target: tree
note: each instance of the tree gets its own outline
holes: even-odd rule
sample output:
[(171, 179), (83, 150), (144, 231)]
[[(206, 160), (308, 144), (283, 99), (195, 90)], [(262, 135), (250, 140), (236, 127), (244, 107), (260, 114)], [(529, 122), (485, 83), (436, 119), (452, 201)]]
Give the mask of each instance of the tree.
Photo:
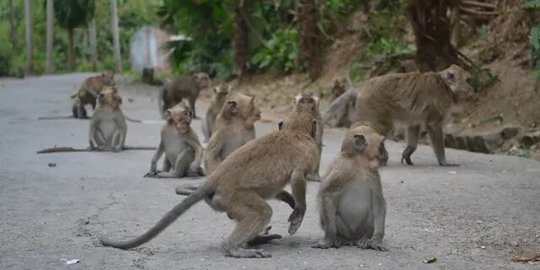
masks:
[(318, 27), (319, 17), (319, 12), (316, 0), (299, 0), (296, 7), (297, 25), (298, 32), (300, 36), (300, 47), (299, 60), (306, 63), (309, 73), (310, 79), (314, 80), (319, 77), (321, 71), (321, 67), (319, 63), (319, 57), (321, 46), (321, 38), (320, 31)]
[(13, 0), (9, 0), (9, 15), (10, 39), (12, 46), (12, 48), (17, 48), (16, 28), (15, 21), (15, 13), (13, 5)]
[(250, 58), (248, 50), (248, 35), (249, 31), (245, 11), (245, 1), (238, 1), (234, 10), (234, 18), (235, 22), (234, 31), (234, 50), (236, 70), (237, 70), (239, 80), (242, 80), (248, 69), (250, 64)]
[(112, 24), (113, 43), (114, 51), (114, 55), (116, 67), (116, 72), (122, 72), (122, 62), (120, 48), (118, 20), (117, 4), (117, 0), (111, 0)]
[(91, 20), (88, 24), (88, 31), (89, 39), (91, 54), (92, 70), (95, 71), (97, 70), (97, 63), (98, 59), (97, 48), (97, 40), (96, 25), (95, 20)]
[(95, 7), (95, 0), (54, 0), (54, 12), (56, 20), (61, 27), (67, 30), (68, 34), (68, 70), (73, 71), (75, 67), (74, 50), (74, 32), (75, 28), (85, 25), (93, 18)]
[(26, 46), (27, 66), (27, 73), (31, 74), (34, 72), (33, 49), (33, 24), (31, 0), (25, 0), (24, 4), (25, 6), (25, 29), (26, 27), (25, 34)]
[(53, 61), (52, 57), (53, 51), (53, 33), (54, 11), (54, 1), (52, 0), (47, 0), (46, 3), (46, 8), (47, 28), (46, 35), (47, 40), (46, 51), (46, 70), (45, 68), (46, 73), (52, 73), (54, 68), (53, 65)]

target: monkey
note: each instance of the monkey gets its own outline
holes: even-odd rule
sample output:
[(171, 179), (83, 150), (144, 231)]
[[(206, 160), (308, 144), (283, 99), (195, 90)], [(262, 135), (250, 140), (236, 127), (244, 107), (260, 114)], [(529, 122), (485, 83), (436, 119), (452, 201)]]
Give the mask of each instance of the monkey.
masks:
[[(156, 152), (151, 161), (151, 166), (150, 170), (144, 177), (167, 178), (172, 178), (205, 176), (200, 166), (203, 153), (203, 149), (200, 143), (197, 135), (190, 126), (192, 119), (192, 111), (187, 104), (182, 102), (167, 110), (168, 116), (167, 124), (161, 129), (161, 139)], [(164, 152), (165, 156), (163, 167), (163, 172), (156, 171), (157, 162)]]
[(114, 77), (114, 73), (107, 71), (99, 75), (90, 77), (85, 80), (79, 89), (78, 92), (71, 96), (73, 101), (72, 110), (73, 117), (76, 118), (83, 119), (88, 118), (86, 110), (84, 105), (90, 104), (95, 111), (97, 103), (97, 99), (99, 96), (99, 94), (105, 86), (115, 86)]
[(89, 150), (111, 150), (115, 152), (123, 151), (127, 132), (127, 124), (120, 107), (122, 103), (122, 99), (115, 87), (107, 86), (99, 93), (98, 104), (90, 122), (89, 143)]
[(165, 111), (169, 108), (187, 98), (189, 102), (189, 105), (193, 112), (193, 118), (198, 120), (195, 110), (195, 102), (199, 95), (200, 90), (206, 88), (211, 82), (209, 75), (205, 73), (198, 73), (192, 76), (188, 76), (184, 75), (168, 81), (160, 88), (158, 100), (160, 114), (164, 120), (167, 118)]
[[(332, 118), (323, 115), (323, 119), (326, 119), (324, 123), (327, 125), (334, 127), (351, 127), (351, 116), (354, 111), (355, 104), (355, 100), (356, 99), (352, 98), (347, 100), (345, 104), (337, 109)], [(346, 92), (346, 88), (344, 83), (340, 82), (339, 80), (335, 80), (331, 90), (330, 104), (337, 99)]]
[(282, 129), (250, 141), (229, 155), (208, 177), (206, 182), (199, 188), (174, 207), (150, 229), (136, 238), (126, 241), (116, 241), (100, 238), (101, 245), (124, 249), (129, 249), (145, 243), (153, 238), (162, 231), (193, 205), (204, 199), (209, 206), (216, 211), (225, 212), (229, 218), (236, 221), (236, 226), (231, 234), (222, 245), (222, 250), (226, 256), (242, 258), (266, 258), (272, 255), (261, 249), (249, 249), (244, 246), (252, 240), (257, 240), (271, 219), (272, 209), (266, 200), (272, 198), (282, 191), (285, 186), (290, 183), (295, 204), (294, 209), (288, 219), (290, 225), (288, 231), (291, 235), (296, 233), (302, 223), (306, 208), (306, 176), (316, 168), (318, 149), (314, 137), (317, 122), (308, 114), (304, 113), (299, 115), (302, 119), (297, 120), (295, 126), (284, 125)]
[(205, 120), (201, 122), (201, 128), (206, 142), (209, 140), (214, 130), (214, 125), (216, 118), (220, 111), (225, 101), (226, 97), (231, 91), (231, 86), (226, 87), (219, 85), (213, 89), (214, 94), (211, 102), (206, 113)]
[(261, 111), (255, 104), (255, 97), (240, 93), (230, 93), (227, 97), (223, 105), (214, 125), (215, 131), (208, 142), (203, 158), (206, 174), (210, 175), (223, 160), (238, 148), (255, 138), (255, 132), (254, 123), (261, 119)]
[(358, 94), (356, 100), (356, 106), (355, 121), (368, 124), (384, 136), (388, 136), (392, 129), (394, 123), (407, 125), (406, 136), (407, 146), (402, 154), (401, 164), (405, 161), (408, 165), (412, 165), (411, 156), (416, 150), (421, 126), (425, 127), (430, 138), (439, 166), (459, 166), (456, 164), (447, 162), (445, 155), (443, 125), (446, 116), (452, 107), (473, 97), (475, 92), (469, 84), (469, 73), (457, 65), (452, 65), (446, 69), (438, 72), (390, 74), (370, 79)]
[[(319, 98), (313, 95), (313, 93), (307, 92), (305, 93), (301, 93), (294, 98), (295, 108), (293, 112), (282, 121), (278, 125), (278, 129), (281, 129), (285, 123), (289, 122), (289, 118), (296, 119), (299, 112), (306, 112), (310, 114), (318, 123), (322, 123), (322, 119), (319, 110)], [(317, 126), (315, 137), (319, 151), (319, 157), (317, 165), (315, 169), (308, 177), (308, 181), (320, 181), (321, 179), (319, 172), (320, 161), (322, 152), (322, 148), (323, 126)]]
[(384, 251), (388, 249), (381, 244), (384, 236), (386, 209), (378, 168), (380, 164), (380, 148), (383, 147), (384, 137), (371, 127), (361, 125), (353, 128), (348, 131), (342, 143), (341, 151), (331, 165), (321, 183), (317, 197), (319, 208), (321, 226), (325, 233), (325, 238), (311, 247), (325, 249), (330, 247), (339, 248), (342, 244), (355, 245), (361, 248)]

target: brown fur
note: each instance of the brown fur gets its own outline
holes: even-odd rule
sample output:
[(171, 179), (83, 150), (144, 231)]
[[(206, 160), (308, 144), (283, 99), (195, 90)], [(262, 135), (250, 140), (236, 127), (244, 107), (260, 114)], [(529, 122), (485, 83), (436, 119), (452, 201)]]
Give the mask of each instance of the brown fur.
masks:
[[(352, 122), (351, 117), (354, 112), (355, 103), (355, 99), (350, 99), (336, 111), (332, 120), (333, 121), (325, 121), (325, 125), (326, 124), (330, 126), (341, 127), (350, 127)], [(345, 93), (346, 93), (346, 89), (345, 84), (336, 79), (331, 90), (331, 96), (330, 101), (331, 103), (337, 99)]]
[(90, 150), (105, 150), (122, 151), (124, 148), (127, 131), (127, 124), (120, 107), (122, 103), (122, 99), (115, 87), (107, 86), (100, 92), (98, 100), (99, 102), (92, 116), (90, 124), (89, 140)]
[(295, 208), (289, 217), (289, 233), (294, 235), (300, 226), (306, 210), (305, 190), (306, 186), (306, 175), (313, 170), (317, 163), (318, 149), (310, 131), (313, 124), (313, 118), (306, 118), (305, 123), (298, 123), (297, 128), (292, 129), (287, 126), (280, 130), (250, 141), (235, 151), (217, 167), (209, 177), (205, 184), (177, 205), (170, 211), (151, 229), (137, 238), (123, 242), (119, 242), (102, 239), (103, 245), (126, 249), (138, 246), (150, 240), (163, 230), (194, 204), (203, 199), (215, 210), (226, 212), (228, 217), (236, 221), (236, 226), (232, 233), (223, 244), (222, 249), (226, 256), (249, 258), (256, 258), (271, 257), (269, 253), (259, 249), (247, 249), (243, 247), (251, 240), (258, 238), (260, 233), (264, 231), (272, 216), (272, 210), (270, 206), (265, 200), (276, 197), (288, 183), (291, 183), (292, 191), (295, 202)]
[(259, 108), (255, 106), (254, 97), (239, 93), (233, 93), (228, 95), (215, 122), (215, 133), (213, 133), (206, 148), (203, 158), (204, 163), (207, 174), (210, 175), (219, 164), (229, 155), (237, 149), (249, 141), (255, 138), (255, 134), (254, 123), (261, 118)]
[(319, 203), (321, 225), (325, 233), (325, 238), (312, 247), (319, 248), (339, 247), (343, 244), (352, 244), (364, 248), (369, 248), (379, 250), (387, 250), (382, 245), (384, 233), (386, 210), (378, 168), (380, 164), (380, 149), (385, 138), (369, 126), (358, 126), (348, 131), (343, 141), (341, 151), (330, 167), (324, 179), (321, 183), (317, 198)]
[(72, 111), (74, 118), (87, 118), (87, 114), (86, 110), (84, 106), (90, 104), (95, 111), (97, 103), (97, 99), (101, 91), (107, 86), (115, 86), (114, 78), (114, 74), (111, 72), (105, 72), (99, 75), (90, 77), (85, 80), (78, 91), (78, 92), (71, 96), (73, 102)]
[[(185, 177), (204, 176), (201, 166), (200, 168), (203, 153), (203, 149), (200, 143), (197, 135), (190, 126), (192, 119), (192, 113), (191, 109), (187, 104), (179, 103), (168, 110), (168, 115), (167, 124), (161, 129), (161, 141), (153, 158), (152, 158), (150, 171), (144, 176), (159, 178), (176, 178)], [(157, 161), (165, 152), (163, 171), (157, 171)]]
[(195, 106), (195, 102), (199, 95), (201, 89), (206, 88), (211, 83), (210, 78), (206, 73), (198, 73), (192, 76), (181, 76), (166, 82), (160, 90), (158, 100), (160, 113), (164, 119), (166, 118), (165, 111), (176, 104), (180, 103), (183, 99), (187, 99), (193, 112), (193, 118), (197, 118)]
[[(299, 121), (297, 114), (301, 112), (305, 112), (309, 114), (311, 118), (315, 120), (318, 125), (316, 128), (315, 140), (316, 140), (319, 151), (319, 160), (316, 169), (309, 175), (308, 180), (311, 181), (320, 181), (319, 171), (319, 167), (322, 151), (323, 125), (319, 124), (323, 122), (319, 110), (319, 98), (315, 96), (311, 93), (307, 92), (308, 93), (302, 93), (296, 96), (294, 101), (295, 103), (295, 108), (293, 112), (286, 118), (280, 123), (280, 127), (283, 126), (295, 126), (297, 125), (296, 121)], [(303, 122), (304, 118), (300, 121)]]
[(231, 86), (226, 87), (221, 84), (213, 89), (214, 90), (214, 94), (212, 98), (211, 102), (206, 113), (205, 119), (201, 122), (201, 126), (203, 133), (205, 137), (205, 141), (208, 141), (215, 129), (215, 123), (217, 116), (221, 110), (227, 96), (231, 91)]
[(365, 83), (362, 90), (358, 93), (356, 104), (356, 121), (368, 124), (384, 135), (389, 135), (395, 122), (404, 124), (408, 127), (407, 132), (407, 147), (403, 153), (402, 160), (412, 165), (410, 157), (416, 148), (420, 129), (422, 125), (428, 130), (438, 162), (441, 166), (454, 165), (446, 162), (444, 151), (444, 141), (442, 128), (443, 122), (451, 107), (460, 101), (467, 99), (473, 95), (473, 89), (467, 82), (469, 74), (458, 66), (453, 65), (447, 69), (440, 72), (392, 74), (374, 78)]

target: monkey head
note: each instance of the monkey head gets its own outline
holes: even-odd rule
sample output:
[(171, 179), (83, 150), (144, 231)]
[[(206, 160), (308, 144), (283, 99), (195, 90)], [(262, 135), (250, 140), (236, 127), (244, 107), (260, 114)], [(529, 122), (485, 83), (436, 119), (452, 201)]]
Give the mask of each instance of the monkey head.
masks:
[(213, 89), (214, 94), (216, 98), (216, 101), (224, 101), (226, 97), (231, 91), (232, 87), (229, 85), (228, 87), (224, 87), (226, 86), (219, 84), (221, 85), (219, 85)]
[(295, 100), (296, 110), (300, 111), (317, 112), (318, 112), (319, 106), (319, 97), (315, 96), (310, 92), (306, 92), (308, 93), (301, 93), (295, 97)]
[(253, 128), (255, 122), (261, 118), (261, 112), (259, 108), (255, 105), (254, 100), (254, 96), (252, 96), (240, 93), (235, 93), (228, 95), (220, 113), (226, 118), (230, 120), (234, 118), (239, 119), (244, 122), (244, 126), (247, 128)]
[(197, 73), (193, 75), (194, 78), (198, 85), (200, 89), (203, 89), (209, 86), (211, 82), (211, 80), (208, 74), (201, 72), (202, 73)]
[(385, 166), (388, 158), (386, 150), (384, 146), (385, 137), (377, 132), (375, 129), (365, 125), (360, 125), (350, 129), (348, 133), (347, 133), (343, 142), (341, 152), (352, 158), (358, 156), (364, 157), (368, 162), (369, 168), (376, 169), (382, 166)]
[(470, 79), (470, 75), (467, 71), (454, 64), (444, 70), (439, 72), (440, 75), (444, 81), (447, 86), (449, 87), (456, 97), (457, 101), (471, 99), (474, 95), (474, 90), (472, 86), (468, 82)]
[(336, 79), (331, 89), (331, 92), (332, 100), (335, 99), (341, 95), (346, 91), (345, 84), (339, 80)]
[(104, 85), (114, 86), (115, 85), (114, 78), (114, 73), (110, 71), (104, 71), (100, 76), (100, 78)]
[(103, 90), (99, 93), (98, 98), (98, 100), (101, 105), (107, 105), (112, 107), (113, 108), (118, 108), (122, 103), (122, 98), (119, 94), (117, 89), (115, 87), (111, 86), (107, 86), (103, 88)]
[(167, 118), (168, 125), (173, 126), (179, 133), (184, 134), (190, 131), (190, 124), (193, 117), (191, 108), (185, 102), (180, 102), (171, 108), (166, 110)]

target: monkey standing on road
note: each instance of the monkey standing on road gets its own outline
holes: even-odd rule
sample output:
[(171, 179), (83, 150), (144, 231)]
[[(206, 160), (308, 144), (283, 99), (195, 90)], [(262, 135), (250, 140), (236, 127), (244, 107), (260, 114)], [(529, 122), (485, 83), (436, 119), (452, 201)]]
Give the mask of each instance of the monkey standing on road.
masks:
[(295, 207), (288, 220), (290, 224), (288, 232), (292, 234), (296, 233), (302, 222), (306, 209), (306, 175), (315, 169), (317, 162), (318, 150), (313, 136), (317, 123), (309, 114), (303, 121), (297, 121), (295, 127), (284, 126), (282, 130), (276, 131), (265, 136), (252, 140), (235, 151), (216, 168), (203, 185), (171, 210), (152, 228), (140, 236), (128, 241), (116, 241), (101, 239), (102, 245), (125, 249), (136, 247), (148, 241), (156, 236), (194, 204), (204, 199), (216, 211), (226, 212), (228, 217), (236, 221), (236, 227), (221, 247), (225, 255), (240, 258), (261, 258), (270, 257), (270, 254), (260, 249), (249, 249), (245, 247), (247, 243), (258, 238), (260, 233), (264, 231), (272, 216), (272, 210), (270, 206), (265, 200), (276, 197), (288, 183), (291, 183), (292, 193), (295, 203)]
[(206, 113), (204, 121), (201, 121), (201, 127), (203, 134), (205, 138), (206, 143), (210, 138), (216, 127), (214, 127), (216, 118), (220, 111), (225, 101), (226, 97), (231, 91), (231, 86), (226, 87), (221, 84), (213, 89), (214, 93), (213, 97)]
[(179, 103), (184, 99), (188, 99), (189, 105), (193, 112), (193, 118), (197, 119), (196, 113), (195, 102), (199, 95), (201, 89), (207, 88), (211, 81), (207, 73), (198, 73), (192, 76), (181, 76), (166, 82), (160, 90), (158, 99), (159, 107), (159, 112), (164, 120), (166, 117), (165, 111), (169, 108)]
[(255, 105), (254, 97), (240, 93), (233, 93), (228, 95), (223, 105), (214, 125), (215, 131), (212, 135), (207, 145), (203, 158), (205, 168), (207, 175), (210, 175), (223, 160), (238, 148), (255, 138), (255, 130), (254, 123), (261, 118), (261, 112)]
[(386, 136), (390, 133), (394, 122), (403, 123), (408, 127), (406, 133), (407, 147), (403, 152), (401, 162), (405, 161), (408, 165), (413, 165), (411, 158), (412, 153), (416, 150), (421, 126), (426, 128), (439, 165), (444, 166), (453, 166), (458, 165), (446, 162), (444, 144), (443, 121), (452, 106), (473, 96), (474, 92), (472, 87), (468, 84), (469, 74), (459, 66), (453, 65), (448, 68), (439, 72), (392, 74), (374, 78), (368, 81), (358, 95), (356, 105), (357, 121), (367, 123)]
[(97, 104), (96, 100), (99, 98), (99, 94), (105, 86), (110, 86), (115, 87), (114, 77), (114, 73), (108, 71), (99, 75), (90, 77), (85, 80), (78, 91), (78, 92), (71, 96), (73, 100), (72, 111), (74, 118), (87, 118), (87, 113), (84, 105), (90, 104), (95, 111), (95, 109)]
[[(172, 178), (205, 176), (200, 166), (203, 153), (203, 149), (198, 139), (197, 135), (190, 126), (192, 118), (192, 111), (185, 103), (180, 103), (167, 110), (168, 114), (167, 124), (161, 129), (161, 141), (153, 158), (152, 158), (150, 171), (144, 176), (159, 178)], [(165, 156), (162, 172), (157, 171), (157, 162), (164, 152)]]
[(322, 119), (319, 110), (319, 98), (313, 95), (313, 93), (301, 93), (295, 97), (295, 109), (289, 116), (279, 123), (278, 127), (281, 129), (283, 125), (287, 125), (289, 118), (296, 119), (299, 112), (306, 112), (310, 114), (313, 119), (317, 121), (318, 125), (316, 129), (315, 139), (319, 150), (318, 161), (317, 165), (313, 172), (308, 176), (308, 181), (320, 181), (319, 169), (323, 142), (322, 144), (323, 130)]
[(380, 149), (383, 145), (384, 137), (368, 126), (357, 126), (348, 131), (342, 145), (341, 151), (329, 168), (327, 173), (320, 185), (320, 189), (317, 196), (319, 204), (320, 219), (321, 225), (325, 233), (324, 239), (311, 247), (318, 248), (338, 248), (343, 244), (356, 245), (362, 248), (368, 248), (378, 250), (388, 250), (381, 244), (384, 236), (386, 209), (378, 168), (381, 162)]
[(116, 88), (108, 86), (101, 91), (98, 100), (98, 104), (91, 118), (89, 137), (90, 150), (112, 150), (116, 152), (123, 150), (127, 133), (127, 124), (120, 107), (122, 103), (122, 99)]

